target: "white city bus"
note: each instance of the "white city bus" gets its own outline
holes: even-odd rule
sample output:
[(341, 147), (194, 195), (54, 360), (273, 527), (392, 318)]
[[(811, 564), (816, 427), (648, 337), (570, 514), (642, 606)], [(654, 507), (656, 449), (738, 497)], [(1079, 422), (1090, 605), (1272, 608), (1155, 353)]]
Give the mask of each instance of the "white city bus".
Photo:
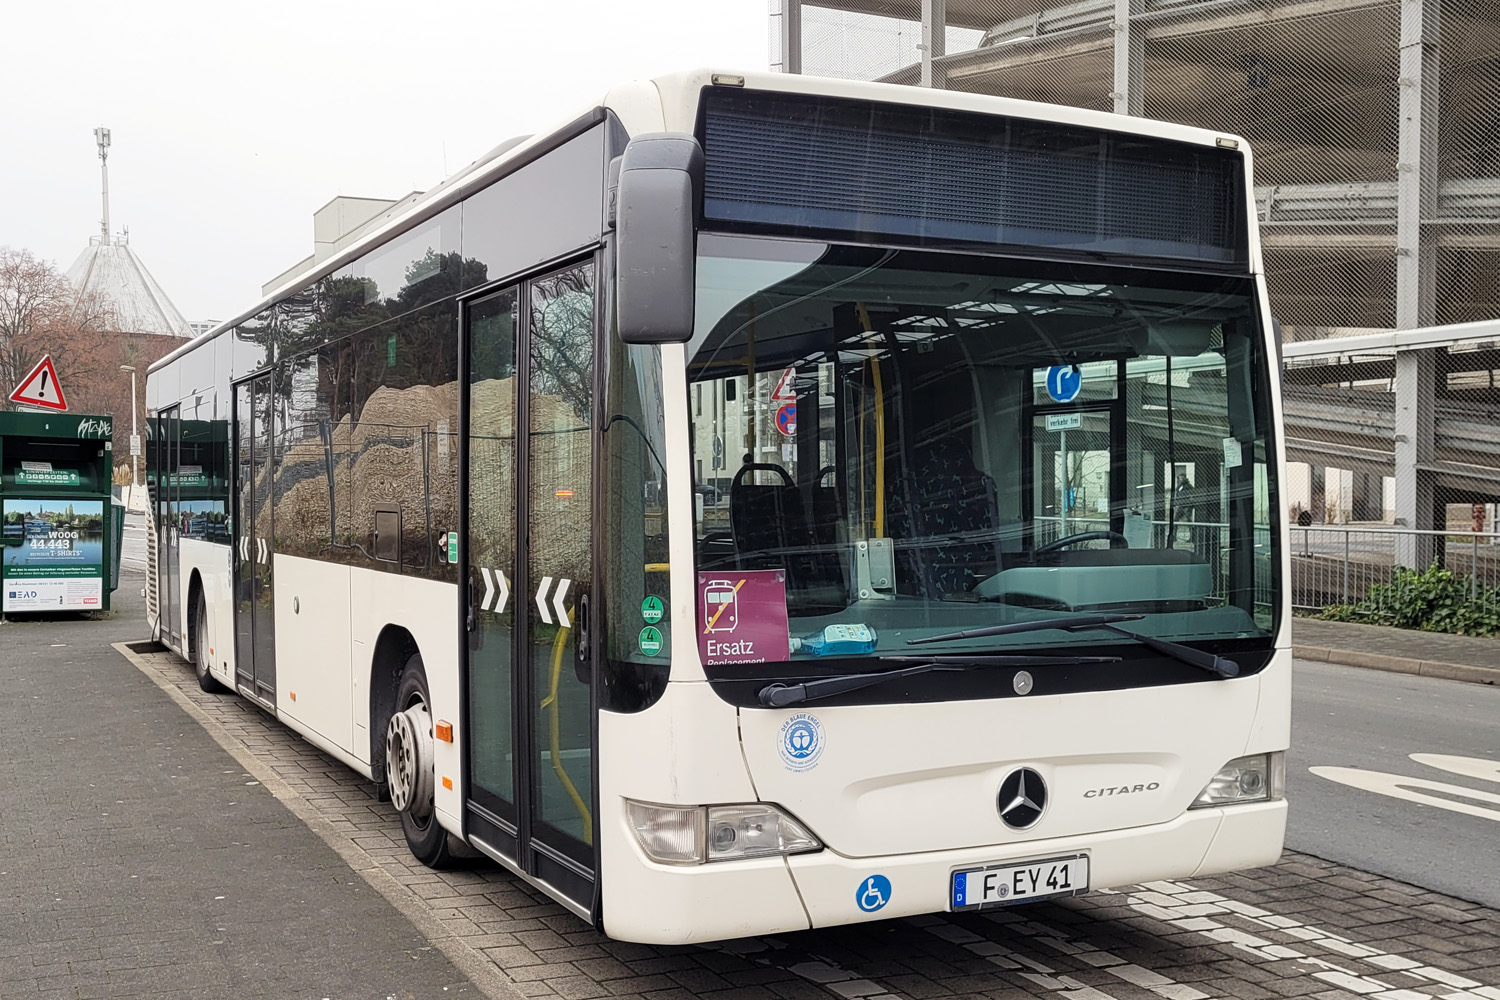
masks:
[(247, 311), (153, 365), (148, 381), (154, 536), (149, 612), (154, 634), (194, 664), (203, 687), (240, 692), (389, 793), (414, 855), (436, 868), (464, 851), (489, 855), (615, 938), (680, 943), (999, 905), (1272, 863), (1282, 850), (1290, 668), (1280, 518), (1279, 392), (1244, 142), (1185, 127), (1003, 99), (862, 83), (701, 71), (622, 85), (562, 129), (503, 145)]

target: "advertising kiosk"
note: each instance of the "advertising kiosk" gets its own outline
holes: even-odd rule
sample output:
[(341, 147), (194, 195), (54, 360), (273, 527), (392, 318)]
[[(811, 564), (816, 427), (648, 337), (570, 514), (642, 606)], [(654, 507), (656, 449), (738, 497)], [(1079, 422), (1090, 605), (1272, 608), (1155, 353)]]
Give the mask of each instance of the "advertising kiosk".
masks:
[(112, 500), (112, 417), (63, 413), (0, 412), (0, 522), (3, 526), (0, 567), (0, 609), (6, 616), (35, 612), (109, 610), (111, 592), (117, 584), (118, 524)]

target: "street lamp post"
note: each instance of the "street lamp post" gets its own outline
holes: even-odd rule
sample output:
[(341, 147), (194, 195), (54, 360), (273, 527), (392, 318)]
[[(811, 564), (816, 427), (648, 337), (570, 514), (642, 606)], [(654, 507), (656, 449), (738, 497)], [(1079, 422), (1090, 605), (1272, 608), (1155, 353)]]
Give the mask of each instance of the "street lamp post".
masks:
[(136, 370), (134, 366), (128, 365), (121, 365), (120, 370), (129, 372), (131, 379), (131, 406), (132, 416), (131, 447), (132, 469), (132, 484), (133, 490), (139, 488), (138, 463), (137, 409), (136, 402)]

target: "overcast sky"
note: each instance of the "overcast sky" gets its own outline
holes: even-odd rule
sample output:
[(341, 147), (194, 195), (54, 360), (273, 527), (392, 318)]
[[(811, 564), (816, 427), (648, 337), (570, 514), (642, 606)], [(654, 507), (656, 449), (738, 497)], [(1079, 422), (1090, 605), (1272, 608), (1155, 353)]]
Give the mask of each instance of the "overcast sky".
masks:
[(100, 228), (100, 174), (93, 129), (103, 124), (112, 130), (109, 164), (111, 229), (128, 228), (131, 246), (188, 320), (228, 319), (259, 300), (261, 285), (312, 252), (312, 212), (337, 194), (393, 198), (431, 186), (508, 136), (544, 130), (593, 105), (612, 83), (700, 66), (763, 70), (769, 61), (767, 0), (647, 0), (635, 4), (594, 0), (256, 0), (236, 5), (183, 0), (46, 0), (6, 3), (0, 64), (0, 245), (27, 249), (67, 270)]

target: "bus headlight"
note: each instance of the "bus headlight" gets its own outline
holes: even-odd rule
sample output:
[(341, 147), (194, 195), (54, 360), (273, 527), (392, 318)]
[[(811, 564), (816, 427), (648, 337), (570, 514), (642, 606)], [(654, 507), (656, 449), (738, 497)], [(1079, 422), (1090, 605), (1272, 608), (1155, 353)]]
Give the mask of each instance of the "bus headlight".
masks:
[(1245, 756), (1231, 761), (1214, 775), (1189, 808), (1198, 808), (1276, 800), (1284, 797), (1285, 777), (1284, 752)]
[(708, 861), (730, 860), (781, 854), (793, 854), (816, 850), (822, 846), (815, 836), (799, 822), (775, 806), (761, 804), (718, 806), (708, 808)]
[(663, 864), (686, 865), (808, 852), (821, 849), (821, 842), (800, 822), (776, 806), (762, 803), (727, 805), (706, 807), (662, 805), (627, 800), (627, 812), (630, 824), (644, 853), (652, 860)]

